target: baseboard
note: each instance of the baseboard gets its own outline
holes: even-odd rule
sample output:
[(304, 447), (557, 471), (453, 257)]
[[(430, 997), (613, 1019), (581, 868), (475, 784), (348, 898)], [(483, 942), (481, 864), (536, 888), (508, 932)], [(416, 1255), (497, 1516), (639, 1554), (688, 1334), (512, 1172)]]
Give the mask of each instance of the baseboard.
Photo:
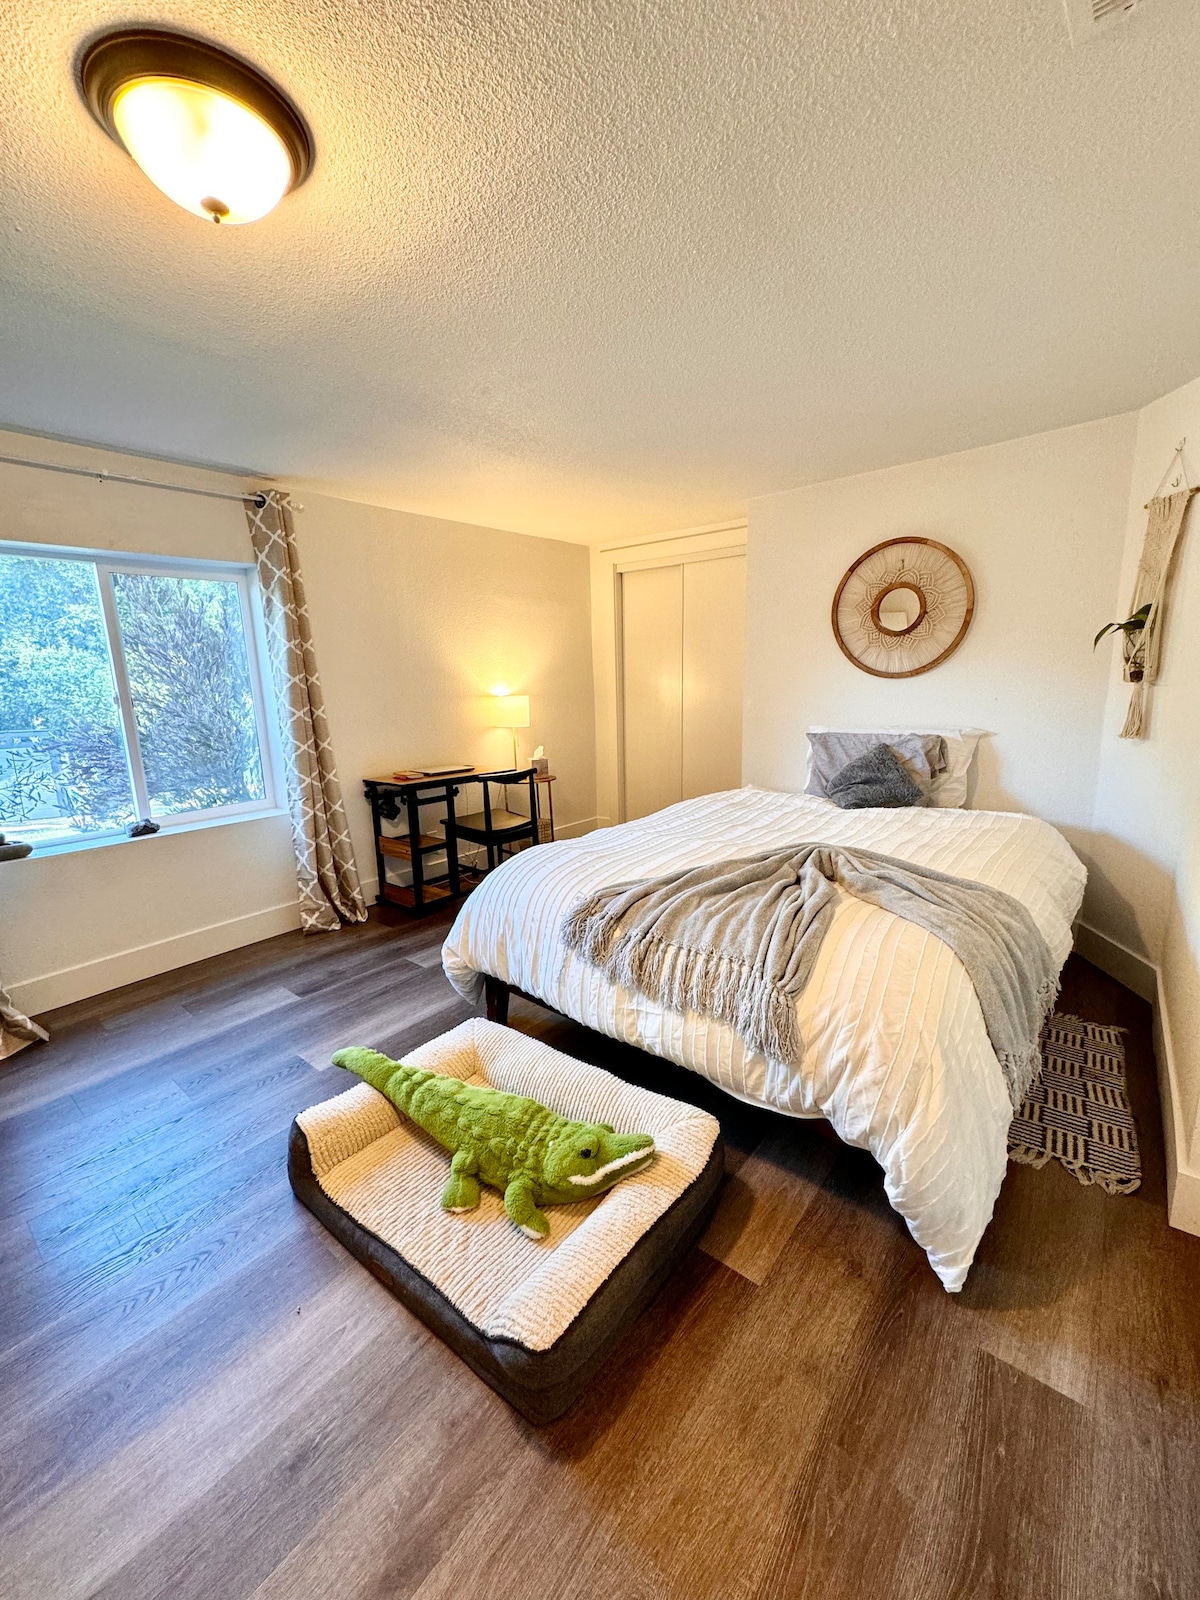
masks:
[(583, 836), (599, 828), (607, 825), (607, 819), (597, 816), (587, 818), (556, 826), (556, 840), (574, 838)]
[(108, 955), (13, 985), (12, 1000), (31, 1017), (63, 1006), (299, 927), (299, 905), (294, 901)]
[(1162, 1112), (1167, 1183), (1168, 1221), (1176, 1229), (1200, 1236), (1200, 1174), (1190, 1165), (1188, 1136), (1180, 1117), (1180, 1100), (1167, 1001), (1160, 968), (1145, 957), (1086, 924), (1077, 923), (1075, 929), (1075, 949), (1097, 967), (1153, 1005), (1153, 1038)]
[(1156, 1004), (1158, 989), (1158, 968), (1153, 962), (1117, 941), (1084, 923), (1077, 922), (1074, 929), (1074, 945), (1077, 952), (1101, 970), (1150, 1003)]
[(1200, 1236), (1200, 1173), (1195, 1170), (1189, 1159), (1189, 1140), (1179, 1112), (1181, 1101), (1178, 1084), (1166, 996), (1159, 974), (1154, 1009), (1154, 1045), (1164, 1123), (1164, 1142), (1167, 1174), (1168, 1219), (1173, 1227)]

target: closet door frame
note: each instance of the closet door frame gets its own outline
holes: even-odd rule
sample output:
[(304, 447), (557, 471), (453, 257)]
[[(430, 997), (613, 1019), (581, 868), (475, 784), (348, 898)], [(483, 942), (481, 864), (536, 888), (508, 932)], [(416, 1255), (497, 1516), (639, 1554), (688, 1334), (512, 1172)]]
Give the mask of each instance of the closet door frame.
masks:
[(662, 556), (616, 563), (613, 568), (615, 631), (617, 773), (620, 823), (627, 820), (626, 782), (624, 573), (658, 568), (683, 567), (691, 564), (747, 555), (747, 544), (743, 543), (689, 553)]

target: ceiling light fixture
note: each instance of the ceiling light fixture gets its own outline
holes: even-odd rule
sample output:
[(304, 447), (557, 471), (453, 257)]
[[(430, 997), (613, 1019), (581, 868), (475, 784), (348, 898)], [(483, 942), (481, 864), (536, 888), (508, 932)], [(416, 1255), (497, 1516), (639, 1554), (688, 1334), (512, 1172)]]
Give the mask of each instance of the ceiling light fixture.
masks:
[(103, 35), (85, 50), (79, 62), (79, 87), (92, 114), (109, 135), (121, 143), (154, 184), (185, 210), (216, 223), (246, 223), (262, 217), (309, 175), (314, 159), (313, 141), (298, 111), (282, 92), (253, 67), (206, 41), (164, 30), (132, 29)]

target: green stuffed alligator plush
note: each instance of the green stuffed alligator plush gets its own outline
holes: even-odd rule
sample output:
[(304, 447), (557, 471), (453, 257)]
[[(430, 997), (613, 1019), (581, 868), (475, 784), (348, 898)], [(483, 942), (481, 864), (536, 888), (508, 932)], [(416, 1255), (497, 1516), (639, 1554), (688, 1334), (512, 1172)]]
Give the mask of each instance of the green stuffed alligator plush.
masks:
[(333, 1056), (334, 1064), (348, 1069), (380, 1092), (452, 1154), (451, 1175), (440, 1201), (445, 1210), (462, 1213), (479, 1206), (481, 1181), (502, 1192), (507, 1216), (530, 1238), (542, 1240), (550, 1228), (540, 1206), (574, 1202), (605, 1192), (621, 1179), (646, 1168), (656, 1155), (653, 1138), (643, 1134), (617, 1135), (610, 1125), (568, 1120), (529, 1098), (404, 1065), (372, 1050), (354, 1047), (341, 1050)]

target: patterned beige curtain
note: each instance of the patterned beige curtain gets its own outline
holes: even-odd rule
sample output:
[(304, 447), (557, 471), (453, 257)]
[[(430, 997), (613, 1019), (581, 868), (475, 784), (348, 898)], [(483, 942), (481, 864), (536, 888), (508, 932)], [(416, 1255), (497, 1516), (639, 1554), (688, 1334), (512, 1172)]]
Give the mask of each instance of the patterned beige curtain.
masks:
[(331, 744), (287, 495), (277, 491), (267, 491), (244, 502), (262, 595), (271, 673), (285, 749), (286, 780), (296, 858), (302, 929), (306, 931), (333, 931), (344, 922), (362, 922), (367, 915), (348, 830)]
[(33, 1042), (46, 1040), (50, 1037), (46, 1031), (27, 1017), (14, 1006), (8, 993), (0, 982), (0, 1060), (5, 1060)]

